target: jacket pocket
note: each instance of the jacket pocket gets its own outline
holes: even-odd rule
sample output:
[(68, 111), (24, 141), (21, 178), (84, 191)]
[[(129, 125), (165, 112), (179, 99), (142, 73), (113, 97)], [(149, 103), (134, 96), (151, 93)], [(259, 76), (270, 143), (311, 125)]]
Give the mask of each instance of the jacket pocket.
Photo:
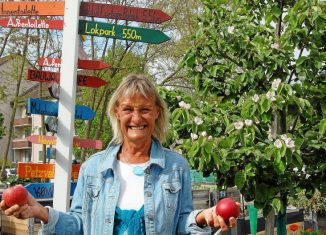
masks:
[(179, 197), (179, 193), (181, 189), (181, 185), (179, 181), (176, 180), (169, 182), (162, 182), (164, 200), (166, 207), (174, 212), (175, 212), (176, 209), (178, 205)]

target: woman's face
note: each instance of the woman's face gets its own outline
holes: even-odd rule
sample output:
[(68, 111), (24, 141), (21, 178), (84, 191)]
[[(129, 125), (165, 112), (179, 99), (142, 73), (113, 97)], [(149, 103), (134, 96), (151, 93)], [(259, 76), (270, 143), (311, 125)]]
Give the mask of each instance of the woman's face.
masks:
[(155, 121), (158, 117), (159, 113), (159, 109), (156, 105), (154, 96), (150, 96), (147, 98), (140, 94), (135, 95), (130, 97), (121, 97), (118, 101), (118, 105), (116, 109), (116, 116), (120, 123), (120, 127), (123, 135), (124, 141), (127, 141), (144, 143), (151, 140), (151, 137), (154, 130), (155, 125)]

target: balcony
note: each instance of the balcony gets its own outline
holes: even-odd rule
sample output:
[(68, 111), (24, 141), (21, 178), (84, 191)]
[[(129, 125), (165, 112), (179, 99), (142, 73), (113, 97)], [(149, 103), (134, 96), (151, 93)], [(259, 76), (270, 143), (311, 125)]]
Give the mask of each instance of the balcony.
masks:
[(32, 118), (30, 117), (26, 117), (24, 118), (16, 118), (14, 121), (14, 127), (25, 126), (31, 126), (32, 124)]
[(25, 139), (16, 139), (12, 141), (12, 149), (30, 149), (32, 147), (32, 143)]

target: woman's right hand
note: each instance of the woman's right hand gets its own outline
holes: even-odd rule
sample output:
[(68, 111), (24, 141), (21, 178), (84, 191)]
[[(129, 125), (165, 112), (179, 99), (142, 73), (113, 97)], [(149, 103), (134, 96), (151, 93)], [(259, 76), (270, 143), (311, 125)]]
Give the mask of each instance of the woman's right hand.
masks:
[(4, 211), (5, 215), (10, 216), (14, 216), (19, 219), (37, 218), (41, 220), (45, 223), (49, 222), (48, 221), (48, 209), (44, 207), (39, 203), (36, 201), (34, 197), (30, 194), (28, 194), (28, 199), (27, 204), (21, 206), (17, 205), (17, 204), (10, 207), (6, 207), (4, 200), (1, 201), (0, 206), (1, 210)]

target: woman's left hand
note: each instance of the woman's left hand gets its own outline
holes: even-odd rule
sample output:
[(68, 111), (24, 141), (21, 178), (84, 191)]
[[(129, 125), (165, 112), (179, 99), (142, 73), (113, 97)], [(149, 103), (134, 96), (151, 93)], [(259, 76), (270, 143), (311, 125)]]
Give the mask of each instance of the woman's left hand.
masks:
[[(216, 214), (216, 206), (209, 208), (204, 210), (197, 215), (196, 220), (197, 224), (201, 227), (205, 226), (209, 225), (208, 226), (216, 228), (221, 227), (223, 231), (229, 230), (228, 229), (229, 226), (231, 228), (236, 226), (236, 218), (232, 217), (228, 220), (230, 221), (224, 221), (224, 220), (221, 216)], [(237, 204), (240, 208), (240, 204), (238, 203)]]

